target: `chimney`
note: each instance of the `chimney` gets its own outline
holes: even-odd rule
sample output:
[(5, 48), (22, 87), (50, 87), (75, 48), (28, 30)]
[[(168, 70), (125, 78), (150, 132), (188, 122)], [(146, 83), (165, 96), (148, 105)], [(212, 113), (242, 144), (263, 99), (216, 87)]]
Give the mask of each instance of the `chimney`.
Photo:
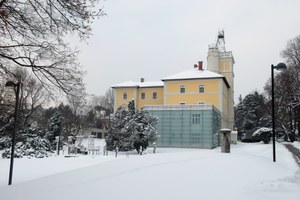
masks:
[(194, 64), (194, 68), (198, 68), (198, 65), (196, 64)]
[(203, 70), (203, 61), (198, 61), (198, 68), (199, 70)]
[(144, 78), (141, 78), (141, 82), (143, 83), (144, 82)]

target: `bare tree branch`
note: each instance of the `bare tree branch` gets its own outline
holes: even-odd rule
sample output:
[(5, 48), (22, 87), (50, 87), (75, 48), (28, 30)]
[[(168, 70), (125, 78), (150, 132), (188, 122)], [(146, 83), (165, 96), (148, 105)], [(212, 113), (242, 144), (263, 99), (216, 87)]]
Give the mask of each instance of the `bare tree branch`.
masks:
[(31, 71), (48, 91), (53, 91), (52, 85), (60, 89), (59, 90), (69, 95), (75, 95), (74, 91), (82, 90), (84, 86), (82, 82), (82, 76), (84, 73), (81, 68), (77, 59), (78, 52), (69, 48), (65, 41), (67, 34), (76, 33), (82, 41), (86, 39), (91, 35), (91, 24), (93, 19), (105, 15), (102, 9), (97, 9), (96, 5), (100, 0), (58, 0), (54, 1), (50, 0), (30, 0), (26, 1), (22, 0), (0, 0), (0, 33), (1, 37), (0, 44), (0, 74), (12, 74), (12, 69), (18, 66), (31, 69)]

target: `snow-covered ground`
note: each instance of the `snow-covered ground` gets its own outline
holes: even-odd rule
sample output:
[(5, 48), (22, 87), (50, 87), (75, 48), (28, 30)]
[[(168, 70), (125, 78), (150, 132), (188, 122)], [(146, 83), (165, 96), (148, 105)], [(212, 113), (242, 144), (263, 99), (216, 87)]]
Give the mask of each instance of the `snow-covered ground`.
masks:
[[(276, 144), (277, 163), (272, 162), (272, 144), (267, 145), (259, 143), (253, 144), (238, 143), (237, 145), (231, 145), (231, 153), (220, 153), (220, 147), (212, 150), (194, 149), (176, 149), (158, 148), (156, 155), (148, 148), (148, 154), (139, 156), (132, 152), (129, 156), (122, 153), (116, 158), (112, 151), (108, 156), (98, 155), (92, 156), (88, 155), (70, 158), (58, 157), (53, 157), (42, 159), (15, 159), (13, 186), (7, 186), (9, 164), (9, 160), (0, 159), (0, 200), (59, 200), (106, 199), (155, 200), (178, 199), (233, 200), (251, 200), (255, 199), (272, 200), (298, 200), (300, 196), (300, 169), (297, 165), (288, 151), (282, 144)], [(300, 146), (297, 142), (295, 146)]]

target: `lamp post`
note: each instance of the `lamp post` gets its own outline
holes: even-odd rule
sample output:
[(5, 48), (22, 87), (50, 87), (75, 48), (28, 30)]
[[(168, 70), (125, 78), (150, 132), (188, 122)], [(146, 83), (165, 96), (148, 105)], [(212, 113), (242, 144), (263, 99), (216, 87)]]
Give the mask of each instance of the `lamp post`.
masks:
[(13, 87), (15, 92), (15, 105), (14, 120), (14, 124), (12, 136), (12, 141), (11, 154), (10, 163), (9, 178), (8, 185), (11, 185), (12, 183), (13, 167), (14, 161), (14, 157), (15, 141), (17, 122), (18, 108), (19, 98), (20, 86), (20, 82), (14, 83), (16, 82), (10, 81), (8, 81), (5, 86), (9, 87)]
[(275, 66), (272, 63), (271, 68), (271, 78), (272, 94), (272, 125), (273, 141), (273, 162), (276, 162), (275, 143), (275, 114), (274, 110), (275, 106), (274, 95), (274, 69), (278, 70), (282, 70), (287, 68), (285, 64), (284, 63), (280, 63)]

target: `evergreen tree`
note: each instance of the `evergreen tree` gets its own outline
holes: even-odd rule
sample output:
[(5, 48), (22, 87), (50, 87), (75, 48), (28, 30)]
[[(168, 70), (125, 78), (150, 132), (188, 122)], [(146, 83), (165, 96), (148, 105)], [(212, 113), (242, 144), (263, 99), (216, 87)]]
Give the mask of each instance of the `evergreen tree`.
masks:
[(56, 136), (60, 136), (61, 134), (62, 127), (62, 123), (63, 119), (60, 113), (56, 112), (51, 118), (48, 127), (48, 131), (47, 129), (45, 137), (48, 139), (52, 146), (52, 149), (56, 148), (55, 147), (55, 138)]
[[(49, 141), (49, 140), (44, 137), (45, 136), (44, 131), (34, 127), (31, 128), (19, 131), (20, 136), (17, 140), (15, 147), (15, 152), (14, 157), (19, 158), (26, 156), (34, 157), (39, 158), (47, 157), (50, 153), (52, 153), (51, 149), (51, 145)], [(8, 148), (3, 152), (2, 157), (5, 158), (10, 158), (11, 154), (11, 148)]]
[(144, 151), (148, 146), (150, 141), (151, 142), (156, 142), (157, 138), (157, 132), (155, 126), (158, 122), (158, 118), (152, 115), (148, 112), (143, 110), (140, 111), (135, 113), (133, 117), (134, 125), (135, 125), (134, 130), (132, 133), (132, 139), (134, 148), (139, 152), (137, 153), (143, 153), (139, 151)]
[(150, 142), (155, 142), (157, 139), (157, 132), (155, 126), (158, 122), (158, 118), (152, 115), (148, 112), (143, 110), (139, 111), (135, 111), (134, 101), (130, 101), (128, 105), (128, 110), (124, 107), (119, 107), (113, 117), (111, 121), (111, 126), (109, 130), (108, 137), (106, 138), (106, 142), (108, 150), (114, 150), (117, 146), (120, 151), (127, 151), (131, 150), (136, 149), (138, 153), (142, 153), (148, 146)]
[(242, 96), (240, 94), (239, 99), (239, 101), (237, 105), (234, 107), (234, 111), (235, 123), (234, 121), (235, 127), (238, 129), (236, 130), (241, 130), (243, 125), (244, 121), (245, 110), (244, 109)]
[[(47, 156), (51, 151), (51, 146), (49, 140), (45, 138), (45, 131), (39, 127), (37, 123), (32, 123), (30, 126), (18, 131), (18, 133), (16, 139), (15, 148), (15, 152), (14, 156), (19, 158), (24, 156), (28, 156), (40, 158)], [(11, 154), (11, 138), (7, 137), (1, 137), (0, 142), (0, 146), (5, 147), (5, 151), (2, 153), (2, 157), (5, 158), (10, 158)]]
[[(125, 142), (124, 140), (129, 137), (129, 134), (125, 132), (125, 130), (124, 128), (129, 117), (129, 113), (126, 109), (126, 108), (121, 106), (118, 109), (111, 120), (111, 124), (106, 140), (107, 149), (110, 150), (114, 150), (116, 147), (116, 145), (120, 145), (119, 148), (121, 147), (121, 150), (129, 150), (129, 149), (125, 147), (130, 146), (130, 144), (124, 144)], [(124, 145), (121, 145), (121, 143), (122, 142)]]
[(235, 123), (238, 129), (238, 130), (247, 131), (253, 131), (258, 128), (263, 127), (270, 127), (271, 125), (271, 118), (266, 104), (266, 100), (264, 96), (258, 92), (256, 91), (255, 91), (251, 93), (247, 95), (246, 95), (244, 99), (240, 99), (239, 103), (235, 107)]

